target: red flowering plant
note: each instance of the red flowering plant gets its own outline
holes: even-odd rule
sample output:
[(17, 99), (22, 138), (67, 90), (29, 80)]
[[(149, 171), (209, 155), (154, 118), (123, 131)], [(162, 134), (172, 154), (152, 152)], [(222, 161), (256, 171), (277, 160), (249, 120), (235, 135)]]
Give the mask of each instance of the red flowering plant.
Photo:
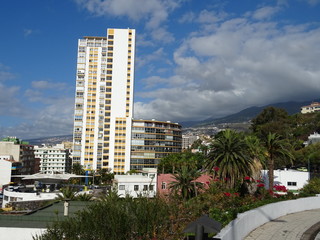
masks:
[(259, 188), (266, 186), (263, 184), (265, 183), (258, 183), (257, 186)]
[(218, 172), (220, 168), (216, 166), (212, 168), (214, 169), (213, 170), (216, 172)]
[(243, 178), (245, 179), (244, 180), (249, 182), (253, 179), (251, 177), (247, 176)]
[(285, 186), (281, 185), (277, 185), (279, 184), (275, 185), (274, 185), (273, 189), (278, 192), (287, 192), (287, 188)]
[(224, 192), (224, 195), (227, 197), (231, 197), (231, 193), (228, 192)]

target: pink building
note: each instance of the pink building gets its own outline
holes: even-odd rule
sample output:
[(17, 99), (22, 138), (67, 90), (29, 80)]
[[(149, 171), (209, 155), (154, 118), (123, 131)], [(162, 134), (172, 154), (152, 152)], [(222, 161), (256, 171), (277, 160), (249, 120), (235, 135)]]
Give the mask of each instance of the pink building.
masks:
[[(157, 178), (157, 193), (161, 196), (165, 196), (169, 194), (170, 192), (170, 183), (175, 181), (175, 180), (172, 174), (158, 174)], [(195, 180), (197, 182), (203, 183), (203, 184), (205, 188), (208, 187), (209, 184), (212, 179), (212, 177), (208, 175), (204, 174)]]

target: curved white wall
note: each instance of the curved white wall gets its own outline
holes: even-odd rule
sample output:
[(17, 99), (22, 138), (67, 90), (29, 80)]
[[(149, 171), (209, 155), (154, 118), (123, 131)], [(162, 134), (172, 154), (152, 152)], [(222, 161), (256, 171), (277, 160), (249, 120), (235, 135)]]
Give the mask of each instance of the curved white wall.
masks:
[(44, 233), (46, 229), (34, 228), (18, 228), (2, 227), (4, 228), (0, 228), (0, 238), (1, 240), (4, 235), (5, 237), (3, 239), (18, 240), (33, 240), (33, 236), (40, 235)]
[(35, 193), (17, 192), (12, 191), (12, 192), (5, 189), (3, 195), (3, 200), (2, 207), (4, 208), (6, 204), (10, 202), (21, 201), (25, 201), (44, 200), (49, 200), (54, 199), (57, 197), (58, 193), (44, 193), (40, 192), (39, 194)]
[(220, 232), (215, 238), (224, 240), (228, 240), (232, 239), (235, 240), (241, 240), (256, 228), (270, 221), (278, 218), (285, 215), (297, 212), (315, 209), (320, 209), (320, 197), (318, 196), (316, 197), (300, 198), (300, 199), (284, 201), (279, 202), (266, 205), (243, 213), (239, 214), (237, 218), (231, 222), (224, 228)]

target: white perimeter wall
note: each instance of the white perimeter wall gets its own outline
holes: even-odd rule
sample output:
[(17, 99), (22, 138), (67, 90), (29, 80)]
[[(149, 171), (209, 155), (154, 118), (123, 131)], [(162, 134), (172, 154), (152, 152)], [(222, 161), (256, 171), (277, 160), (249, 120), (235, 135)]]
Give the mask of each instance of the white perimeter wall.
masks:
[(47, 229), (31, 228), (15, 228), (5, 227), (1, 227), (0, 230), (0, 239), (6, 240), (4, 239), (13, 240), (33, 240), (33, 236), (40, 235)]
[(215, 238), (226, 240), (241, 240), (246, 236), (252, 231), (258, 227), (270, 221), (278, 218), (285, 215), (297, 212), (315, 209), (320, 209), (320, 197), (318, 196), (316, 197), (301, 198), (299, 199), (279, 202), (266, 205), (240, 214), (239, 213), (237, 218), (231, 222), (224, 228), (220, 232)]

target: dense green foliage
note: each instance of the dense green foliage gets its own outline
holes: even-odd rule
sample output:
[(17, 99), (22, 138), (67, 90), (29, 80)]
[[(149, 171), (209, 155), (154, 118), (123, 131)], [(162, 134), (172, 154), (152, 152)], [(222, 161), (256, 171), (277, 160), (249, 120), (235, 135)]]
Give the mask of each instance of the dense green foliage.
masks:
[(75, 217), (71, 217), (64, 221), (57, 222), (52, 226), (48, 228), (44, 235), (33, 238), (39, 240), (55, 240), (53, 239), (61, 240), (66, 239), (70, 240), (77, 239), (85, 240), (96, 239), (120, 240), (135, 239), (151, 239), (155, 236), (160, 237), (157, 239), (165, 239), (165, 236), (161, 237), (171, 228), (169, 216), (170, 216), (168, 204), (159, 198), (153, 199), (142, 198), (136, 199), (127, 198), (123, 199), (109, 199), (107, 198), (104, 200), (91, 205), (86, 209), (77, 213)]
[(177, 169), (181, 169), (182, 166), (186, 166), (190, 168), (197, 169), (201, 169), (203, 166), (206, 158), (204, 154), (200, 153), (192, 153), (188, 151), (180, 153), (174, 153), (167, 156), (162, 159), (158, 166), (158, 169), (159, 173), (175, 173)]
[(320, 178), (314, 178), (310, 180), (308, 184), (304, 186), (301, 192), (302, 195), (311, 195), (320, 194)]

